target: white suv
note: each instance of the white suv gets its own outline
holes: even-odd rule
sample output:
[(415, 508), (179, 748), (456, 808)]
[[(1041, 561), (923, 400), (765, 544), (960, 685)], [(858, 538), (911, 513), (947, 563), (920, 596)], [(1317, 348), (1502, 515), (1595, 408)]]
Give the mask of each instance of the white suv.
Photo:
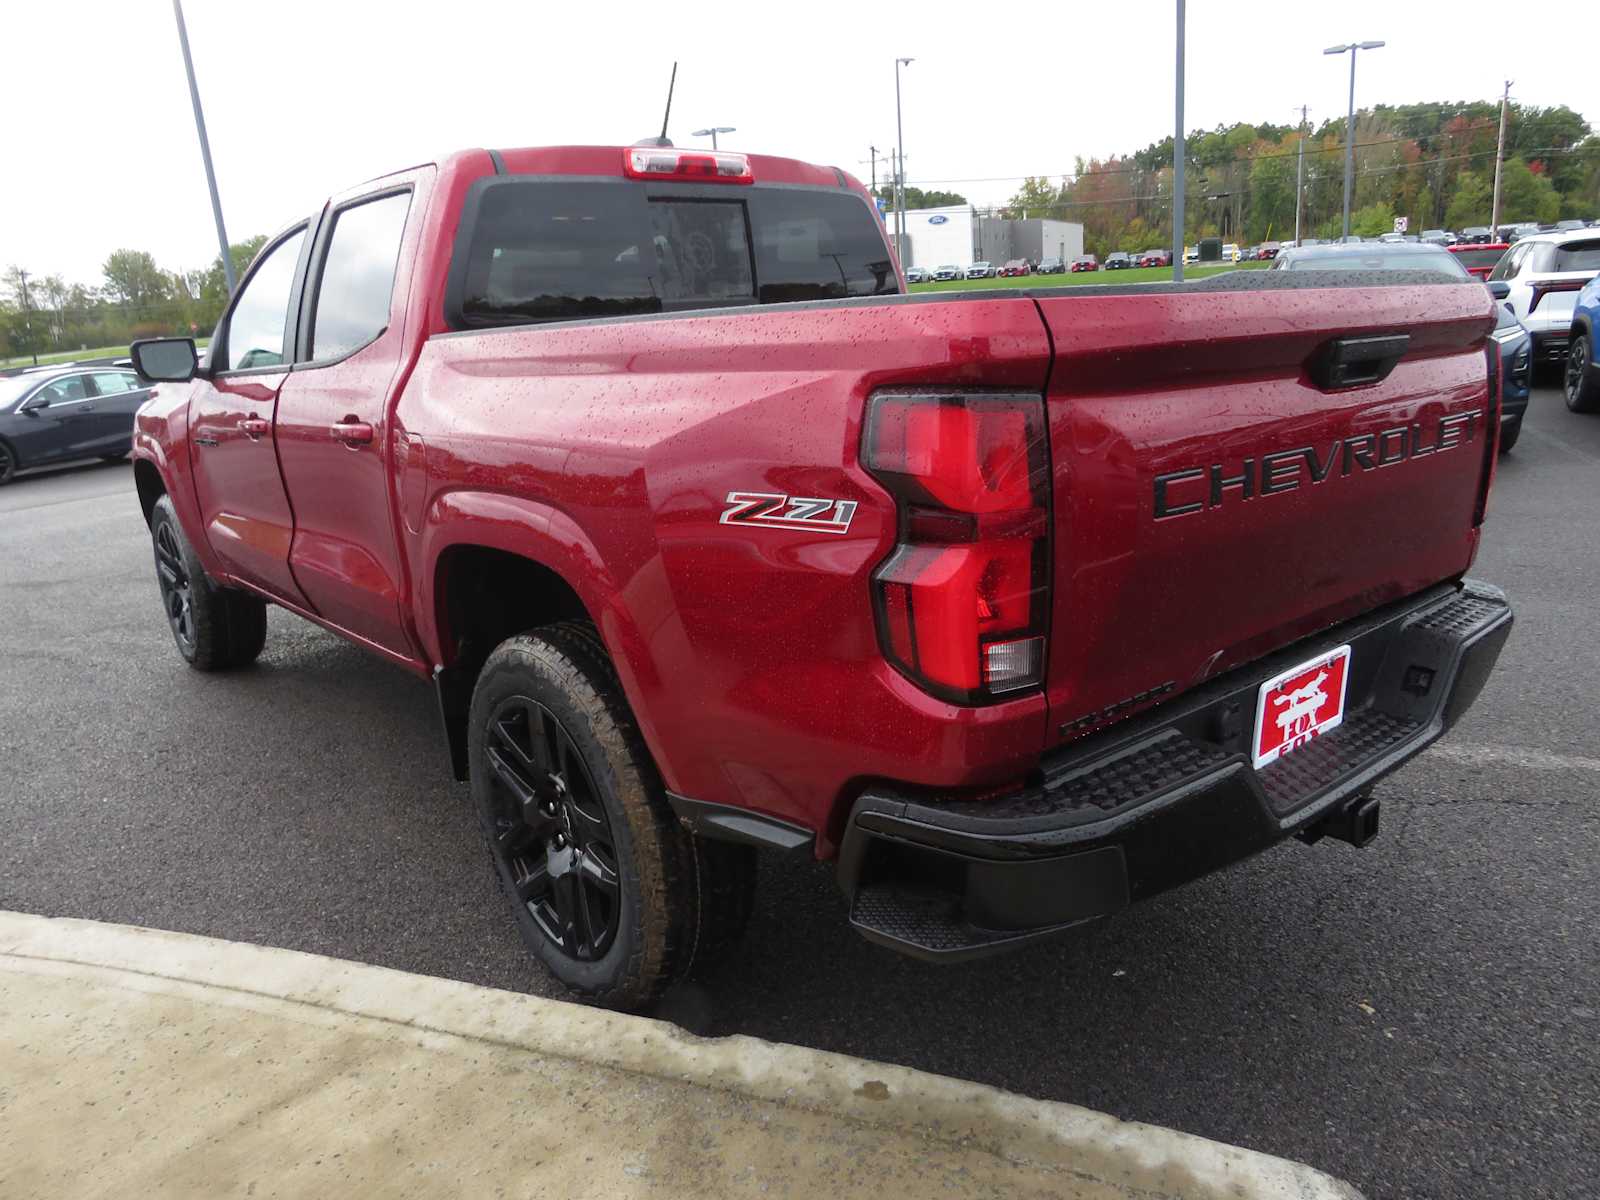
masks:
[(1520, 239), (1511, 246), (1487, 278), (1492, 292), (1505, 301), (1532, 336), (1534, 363), (1566, 361), (1575, 300), (1582, 287), (1600, 272), (1600, 231), (1579, 230), (1560, 233), (1537, 234)]

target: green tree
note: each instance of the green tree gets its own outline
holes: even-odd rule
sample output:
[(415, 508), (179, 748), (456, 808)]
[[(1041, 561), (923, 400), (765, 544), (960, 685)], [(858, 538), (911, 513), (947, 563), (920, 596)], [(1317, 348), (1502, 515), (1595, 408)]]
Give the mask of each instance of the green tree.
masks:
[(1028, 177), (1006, 205), (1007, 213), (1022, 217), (1045, 217), (1057, 215), (1061, 198), (1060, 189), (1044, 177)]
[(1453, 230), (1459, 230), (1468, 226), (1486, 226), (1491, 219), (1492, 183), (1486, 176), (1476, 172), (1463, 172), (1458, 176), (1456, 189), (1446, 209), (1444, 225)]
[(121, 248), (108, 256), (102, 267), (106, 294), (125, 305), (142, 308), (166, 299), (169, 294), (169, 281), (148, 252)]
[(1505, 162), (1502, 169), (1501, 198), (1501, 219), (1508, 222), (1525, 221), (1552, 222), (1558, 218), (1562, 202), (1551, 180), (1544, 174), (1534, 172), (1521, 158), (1513, 158)]
[(1364, 237), (1370, 237), (1393, 231), (1395, 215), (1391, 207), (1385, 203), (1376, 203), (1364, 207), (1353, 212), (1351, 216), (1351, 233)]

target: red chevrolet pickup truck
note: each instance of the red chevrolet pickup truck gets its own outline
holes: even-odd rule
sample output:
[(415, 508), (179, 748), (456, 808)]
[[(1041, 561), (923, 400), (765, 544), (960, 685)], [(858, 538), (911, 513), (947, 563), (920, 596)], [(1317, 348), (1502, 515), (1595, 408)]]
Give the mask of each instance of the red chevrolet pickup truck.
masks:
[(757, 846), (832, 859), (861, 934), (912, 955), (949, 960), (1019, 946), (1105, 915), (1290, 837), (1366, 842), (1378, 829), (1373, 783), (1442, 735), (1476, 697), (1511, 627), (1503, 593), (1464, 578), (1479, 545), (1499, 423), (1492, 302), (1482, 285), (1425, 273), (1235, 273), (1192, 284), (1109, 285), (909, 295), (868, 193), (846, 172), (785, 159), (648, 146), (466, 151), (338, 194), (265, 245), (221, 318), (203, 365), (188, 339), (142, 341), (133, 360), (160, 388), (137, 416), (135, 480), (152, 536), (160, 595), (180, 654), (200, 671), (248, 665), (264, 648), (266, 603), (297, 613), (435, 685), (451, 762), (470, 793), (522, 937), (561, 982), (596, 1002), (637, 1007), (734, 939), (751, 911)]

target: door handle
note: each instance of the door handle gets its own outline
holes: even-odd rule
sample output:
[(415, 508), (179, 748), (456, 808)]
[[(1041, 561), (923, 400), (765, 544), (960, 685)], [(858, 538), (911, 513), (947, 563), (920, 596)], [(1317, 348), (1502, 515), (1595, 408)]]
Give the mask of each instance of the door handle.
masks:
[(374, 430), (371, 423), (352, 420), (347, 420), (331, 425), (330, 430), (332, 437), (351, 446), (372, 443), (374, 436)]
[(270, 424), (267, 420), (252, 415), (239, 421), (239, 428), (254, 441), (269, 432)]

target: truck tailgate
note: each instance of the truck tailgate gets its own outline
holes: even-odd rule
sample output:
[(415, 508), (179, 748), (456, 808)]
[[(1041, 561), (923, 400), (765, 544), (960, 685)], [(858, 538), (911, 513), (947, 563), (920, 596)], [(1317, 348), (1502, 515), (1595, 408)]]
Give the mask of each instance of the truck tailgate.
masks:
[[(1324, 627), (1466, 571), (1477, 547), (1476, 512), (1492, 439), (1484, 338), (1493, 321), (1490, 299), (1481, 284), (1283, 287), (1263, 279), (1258, 287), (1177, 290), (1087, 289), (1036, 295), (1056, 354), (1047, 394), (1054, 495), (1053, 606), (1047, 684), (1051, 716), (1048, 744), (1079, 735)], [(1346, 379), (1383, 371), (1384, 356), (1404, 351), (1381, 380), (1352, 384), (1333, 379), (1333, 357), (1342, 345)]]

